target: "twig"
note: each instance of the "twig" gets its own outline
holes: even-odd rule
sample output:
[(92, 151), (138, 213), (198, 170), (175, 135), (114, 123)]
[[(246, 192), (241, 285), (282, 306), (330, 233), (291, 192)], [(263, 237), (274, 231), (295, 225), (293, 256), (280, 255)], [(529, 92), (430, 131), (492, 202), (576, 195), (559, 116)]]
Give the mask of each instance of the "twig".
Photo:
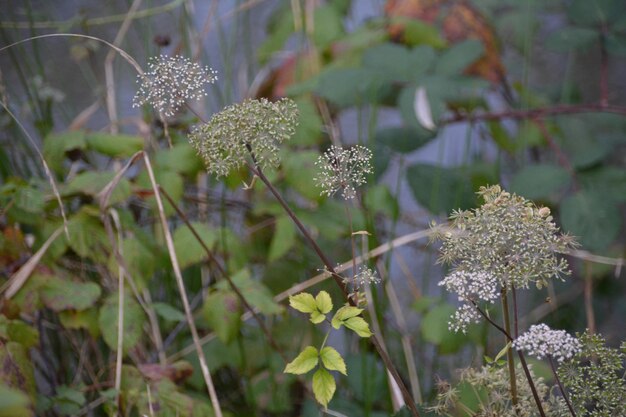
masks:
[(557, 383), (565, 401), (569, 409), (569, 410), (573, 417), (576, 417), (576, 414), (571, 403), (565, 390), (558, 375), (557, 369), (556, 368), (554, 364), (553, 358), (549, 355), (548, 360), (549, 362)]
[(526, 110), (508, 110), (500, 112), (475, 113), (465, 114), (457, 114), (441, 121), (439, 125), (445, 125), (463, 122), (488, 121), (495, 121), (505, 119), (533, 119), (570, 114), (605, 112), (626, 116), (626, 107), (610, 105), (605, 105), (601, 104), (560, 105)]
[[(507, 360), (510, 383), (511, 400), (514, 407), (518, 404), (517, 388), (513, 350), (511, 346), (507, 350)], [(501, 296), (502, 310), (504, 319), (504, 323), (506, 331), (509, 335), (511, 331), (510, 316), (508, 301), (507, 292), (504, 287), (501, 291)], [(506, 341), (508, 345), (508, 339), (505, 335)]]
[(592, 268), (590, 263), (586, 263), (585, 267), (584, 288), (584, 292), (585, 314), (586, 315), (588, 332), (591, 334), (596, 334), (596, 327), (595, 316), (593, 308), (593, 283)]
[(149, 157), (144, 152), (144, 160), (152, 186), (165, 239), (173, 269), (188, 323), (202, 372), (216, 417), (223, 417), (220, 405), (205, 357), (200, 343), (199, 338), (187, 296), (180, 268), (178, 262), (172, 237), (168, 225), (159, 191), (159, 187), (156, 182)]

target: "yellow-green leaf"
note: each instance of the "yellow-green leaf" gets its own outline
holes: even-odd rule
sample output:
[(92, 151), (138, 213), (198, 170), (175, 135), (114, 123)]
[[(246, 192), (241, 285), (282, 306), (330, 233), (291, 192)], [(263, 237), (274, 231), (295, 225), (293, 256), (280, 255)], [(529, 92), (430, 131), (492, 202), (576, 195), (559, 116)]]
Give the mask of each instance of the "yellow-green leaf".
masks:
[(363, 310), (356, 307), (350, 306), (343, 306), (336, 312), (331, 322), (332, 326), (336, 329), (339, 329), (344, 322), (348, 319), (359, 315)]
[(311, 313), (317, 310), (316, 302), (314, 298), (311, 294), (307, 293), (300, 293), (289, 297), (289, 303), (292, 308), (301, 312), (306, 313)]
[(334, 379), (332, 375), (326, 370), (320, 367), (313, 376), (313, 390), (316, 400), (325, 407), (332, 398), (336, 389), (336, 384)]
[(318, 352), (316, 348), (311, 346), (307, 346), (293, 361), (287, 364), (283, 372), (287, 373), (298, 374), (304, 374), (308, 372), (316, 366), (319, 360)]
[(328, 346), (323, 348), (320, 352), (320, 357), (325, 368), (329, 370), (335, 370), (340, 372), (345, 375), (347, 375), (347, 371), (345, 363), (342, 357), (334, 348)]
[(142, 137), (122, 134), (111, 134), (99, 132), (87, 135), (86, 140), (88, 148), (111, 157), (130, 157), (136, 152), (143, 149), (144, 145), (144, 141)]
[(326, 314), (332, 310), (333, 306), (331, 298), (329, 294), (325, 291), (320, 291), (317, 295), (315, 299), (317, 309), (321, 314)]
[(318, 311), (315, 311), (310, 314), (310, 321), (315, 324), (318, 324), (324, 321), (326, 317), (326, 316)]
[(352, 330), (356, 333), (361, 337), (370, 337), (372, 334), (370, 330), (367, 322), (361, 317), (352, 317), (342, 322), (346, 327)]

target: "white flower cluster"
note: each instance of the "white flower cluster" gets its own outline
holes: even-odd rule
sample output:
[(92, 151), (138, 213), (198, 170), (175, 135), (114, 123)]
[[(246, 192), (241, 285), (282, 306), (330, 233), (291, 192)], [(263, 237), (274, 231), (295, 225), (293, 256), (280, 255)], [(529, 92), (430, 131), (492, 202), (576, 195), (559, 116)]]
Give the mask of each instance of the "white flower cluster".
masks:
[(582, 347), (580, 341), (563, 330), (553, 330), (543, 323), (538, 325), (532, 325), (527, 332), (518, 337), (513, 343), (513, 348), (519, 351), (524, 351), (538, 359), (542, 359), (545, 357), (550, 357), (555, 359), (560, 363), (567, 359), (569, 359), (581, 351)]
[(356, 198), (356, 187), (365, 184), (367, 174), (374, 172), (371, 164), (372, 152), (364, 146), (357, 145), (347, 149), (343, 149), (336, 146), (331, 146), (323, 155), (318, 158), (316, 165), (319, 170), (319, 174), (314, 179), (318, 187), (322, 188), (321, 195), (331, 196), (341, 189), (342, 195), (346, 200)]
[(356, 283), (362, 286), (366, 284), (378, 284), (381, 280), (376, 272), (370, 268), (363, 266), (358, 267), (358, 273), (355, 275), (354, 279)]
[(241, 103), (229, 106), (213, 116), (208, 122), (196, 128), (189, 137), (191, 143), (198, 153), (204, 160), (209, 173), (213, 173), (218, 176), (225, 176), (233, 169), (245, 165), (248, 158), (254, 157), (254, 162), (262, 168), (275, 167), (279, 165), (279, 145), (293, 135), (298, 121), (298, 110), (295, 102), (289, 99), (283, 99), (277, 102), (271, 102), (265, 99), (256, 100), (248, 99)]
[(184, 106), (187, 100), (196, 100), (207, 95), (204, 84), (212, 84), (217, 80), (216, 71), (208, 67), (203, 67), (187, 58), (179, 56), (169, 57), (163, 55), (150, 58), (147, 72), (137, 77), (140, 87), (133, 100), (133, 107), (138, 107), (149, 103), (161, 114), (168, 117), (173, 116), (180, 108)]
[(498, 280), (491, 274), (487, 272), (471, 272), (462, 270), (458, 270), (451, 273), (438, 283), (439, 286), (444, 286), (449, 292), (456, 293), (459, 299), (462, 303), (449, 323), (449, 329), (457, 332), (461, 330), (464, 334), (467, 330), (467, 325), (473, 322), (479, 322), (480, 315), (475, 307), (471, 302), (486, 301), (492, 303), (498, 298)]

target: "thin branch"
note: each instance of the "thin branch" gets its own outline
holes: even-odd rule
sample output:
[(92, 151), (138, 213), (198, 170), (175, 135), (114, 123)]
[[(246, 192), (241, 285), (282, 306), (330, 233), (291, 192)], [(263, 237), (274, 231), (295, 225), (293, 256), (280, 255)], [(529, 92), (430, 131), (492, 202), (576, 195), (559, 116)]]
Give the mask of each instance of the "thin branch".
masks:
[(576, 417), (576, 414), (571, 403), (565, 390), (558, 375), (558, 373), (554, 363), (553, 359), (550, 355), (548, 358), (551, 368), (556, 380), (558, 386), (569, 409), (569, 410), (573, 417)]
[(595, 113), (599, 112), (610, 113), (626, 116), (626, 107), (610, 105), (596, 104), (581, 104), (579, 105), (562, 105), (524, 110), (509, 110), (497, 112), (458, 114), (440, 121), (440, 125), (445, 125), (463, 122), (490, 121), (494, 121), (506, 119), (533, 119), (570, 114), (591, 113)]

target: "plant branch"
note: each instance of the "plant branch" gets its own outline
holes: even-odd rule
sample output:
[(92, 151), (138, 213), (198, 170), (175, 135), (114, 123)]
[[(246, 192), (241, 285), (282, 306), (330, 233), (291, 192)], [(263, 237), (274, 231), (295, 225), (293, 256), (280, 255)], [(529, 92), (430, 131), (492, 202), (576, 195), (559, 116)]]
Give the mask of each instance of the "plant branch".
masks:
[[(538, 394), (533, 380), (528, 367), (527, 363), (523, 354), (520, 350), (518, 353), (519, 359), (530, 387), (539, 412), (542, 417), (546, 417), (540, 398)], [(513, 340), (510, 334), (503, 328), (496, 323), (479, 307), (475, 301), (470, 300), (479, 313), (492, 325), (507, 337), (508, 340), (512, 342)]]
[(553, 358), (549, 355), (548, 359), (553, 373), (555, 377), (557, 383), (570, 412), (571, 413), (573, 417), (576, 417), (576, 414), (571, 403), (563, 386), (558, 375), (558, 373), (554, 363)]
[[(510, 384), (511, 400), (514, 407), (517, 406), (518, 402), (516, 378), (513, 351), (512, 347), (507, 348), (507, 359), (509, 376)], [(502, 309), (504, 320), (505, 329), (510, 335), (511, 329), (510, 318), (508, 300), (506, 288), (502, 288), (501, 295), (501, 301)], [(509, 340), (505, 335), (505, 343), (508, 344)]]
[[(332, 263), (312, 237), (310, 233), (291, 209), (278, 191), (271, 183), (264, 174), (258, 165), (249, 164), (250, 169), (267, 187), (300, 231), (306, 240), (311, 246), (332, 276), (335, 282), (339, 287), (348, 303), (353, 306), (357, 306), (350, 297), (346, 285), (336, 272)], [(381, 358), (385, 366), (399, 387), (401, 391), (407, 406), (414, 417), (421, 417), (415, 403), (393, 363), (391, 359), (380, 343), (377, 337), (373, 334), (369, 339), (372, 344)]]
[(533, 119), (570, 114), (591, 113), (601, 112), (610, 113), (626, 116), (626, 107), (599, 103), (595, 104), (560, 105), (549, 107), (545, 107), (526, 110), (508, 110), (499, 112), (495, 112), (460, 114), (455, 115), (440, 121), (440, 125), (445, 125), (463, 122), (490, 121), (494, 121), (506, 119)]

